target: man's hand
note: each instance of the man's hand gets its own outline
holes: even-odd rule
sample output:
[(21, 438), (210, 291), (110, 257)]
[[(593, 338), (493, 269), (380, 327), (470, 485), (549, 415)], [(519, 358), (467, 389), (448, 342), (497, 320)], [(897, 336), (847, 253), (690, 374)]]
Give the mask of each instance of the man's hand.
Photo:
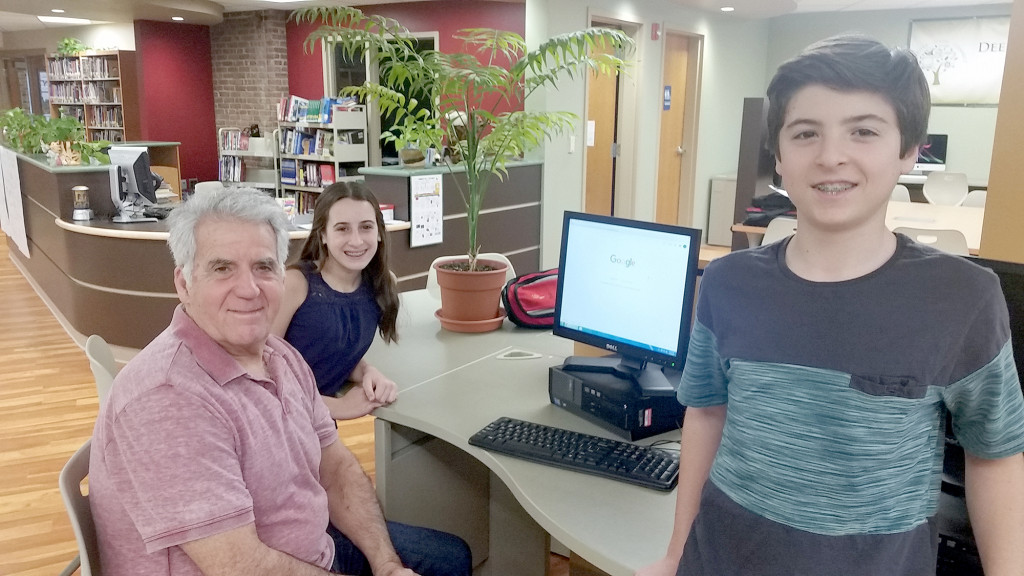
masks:
[(381, 574), (381, 576), (420, 576), (410, 569), (403, 567), (400, 563), (392, 562), (387, 562), (373, 572), (376, 574)]

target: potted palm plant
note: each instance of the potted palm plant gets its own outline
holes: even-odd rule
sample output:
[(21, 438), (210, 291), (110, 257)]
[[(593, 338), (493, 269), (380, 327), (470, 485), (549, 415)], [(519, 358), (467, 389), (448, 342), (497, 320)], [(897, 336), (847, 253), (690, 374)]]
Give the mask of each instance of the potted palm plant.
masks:
[[(479, 260), (479, 218), (491, 178), (505, 176), (508, 162), (518, 159), (553, 136), (571, 130), (578, 116), (566, 111), (526, 111), (518, 109), (533, 92), (546, 86), (557, 88), (560, 78), (578, 76), (588, 71), (612, 74), (625, 69), (624, 53), (632, 48), (632, 40), (619, 30), (597, 27), (553, 37), (529, 51), (522, 36), (513, 32), (478, 28), (461, 30), (455, 37), (463, 43), (464, 53), (444, 53), (434, 50), (418, 52), (409, 30), (393, 19), (370, 15), (349, 7), (317, 7), (295, 10), (290, 17), (296, 22), (320, 23), (304, 40), (308, 52), (320, 41), (355, 61), (368, 55), (380, 64), (379, 80), (344, 88), (341, 92), (376, 104), (382, 114), (394, 114), (397, 123), (381, 136), (401, 150), (407, 148), (446, 150), (442, 162), (451, 173), (458, 164), (466, 179), (454, 178), (466, 208), (468, 233), (466, 259), (444, 263), (437, 271), (442, 293), (442, 314), (448, 318), (462, 320), (465, 315), (451, 311), (446, 293), (447, 271), (475, 276), (483, 268), (498, 268), (495, 287), (484, 305), (477, 306), (484, 318), (465, 318), (466, 322), (491, 320), (497, 317), (500, 288), (504, 280), (504, 263)], [(419, 102), (409, 94), (430, 94), (430, 102)]]

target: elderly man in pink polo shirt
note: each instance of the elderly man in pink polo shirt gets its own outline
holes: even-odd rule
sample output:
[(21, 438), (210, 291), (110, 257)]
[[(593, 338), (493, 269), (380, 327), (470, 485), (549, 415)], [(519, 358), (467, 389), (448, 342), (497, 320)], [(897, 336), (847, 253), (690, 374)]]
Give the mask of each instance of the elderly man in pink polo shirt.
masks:
[(174, 283), (182, 304), (175, 311), (170, 326), (120, 372), (95, 427), (91, 453), (90, 494), (104, 574), (174, 575), (344, 574), (467, 576), (471, 571), (469, 548), (457, 537), (437, 531), (385, 522), (371, 484), (351, 452), (341, 442), (307, 365), (291, 346), (269, 333), (284, 291), (283, 266), (288, 247), (286, 218), (274, 201), (255, 190), (232, 190), (195, 197), (172, 213), (169, 244), (175, 260)]

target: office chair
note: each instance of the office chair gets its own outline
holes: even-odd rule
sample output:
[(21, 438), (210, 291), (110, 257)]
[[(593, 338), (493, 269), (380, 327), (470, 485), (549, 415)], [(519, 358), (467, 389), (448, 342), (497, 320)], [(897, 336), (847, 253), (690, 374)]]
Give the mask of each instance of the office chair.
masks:
[(923, 193), (928, 202), (933, 204), (957, 206), (962, 204), (968, 193), (967, 174), (942, 171), (934, 171), (929, 173), (923, 186)]
[(761, 245), (766, 245), (789, 236), (795, 233), (797, 228), (797, 219), (788, 217), (776, 217), (770, 221), (762, 238)]
[[(440, 299), (440, 290), (437, 281), (437, 274), (433, 265), (453, 260), (463, 259), (467, 256), (443, 256), (437, 258), (433, 261), (428, 269), (426, 288), (429, 294), (436, 299)], [(507, 264), (506, 275), (506, 282), (516, 276), (514, 267), (506, 256), (500, 253), (479, 253), (478, 259), (496, 260)]]
[(909, 191), (907, 187), (898, 183), (894, 188), (889, 201), (911, 202)]
[(906, 227), (898, 227), (893, 229), (893, 232), (900, 233), (908, 236), (916, 241), (953, 254), (967, 256), (969, 252), (967, 241), (963, 233), (957, 230), (947, 229), (925, 229)]
[(82, 445), (66, 463), (59, 476), (59, 487), (77, 541), (79, 553), (61, 573), (61, 576), (69, 576), (79, 569), (82, 576), (100, 575), (101, 571), (99, 564), (99, 547), (89, 501), (87, 494), (83, 494), (81, 483), (88, 476), (91, 444), (91, 438)]
[(86, 340), (85, 349), (96, 384), (99, 400), (101, 405), (105, 402), (114, 378), (119, 371), (111, 349), (106, 341), (101, 336), (93, 334)]
[(961, 206), (984, 207), (987, 199), (987, 190), (983, 189), (976, 189), (968, 192), (966, 197)]

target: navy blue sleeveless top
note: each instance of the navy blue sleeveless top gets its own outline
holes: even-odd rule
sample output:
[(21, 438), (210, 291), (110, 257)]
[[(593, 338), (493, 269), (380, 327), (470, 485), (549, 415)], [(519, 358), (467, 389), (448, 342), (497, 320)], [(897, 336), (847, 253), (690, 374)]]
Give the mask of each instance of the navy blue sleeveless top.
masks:
[(352, 371), (364, 355), (372, 343), (381, 315), (380, 309), (374, 298), (370, 283), (364, 278), (359, 287), (352, 293), (339, 292), (330, 287), (311, 263), (303, 263), (301, 270), (306, 278), (308, 286), (308, 296), (295, 312), (285, 335), (285, 339), (300, 352), (313, 371), (321, 395), (335, 395), (346, 383)]

